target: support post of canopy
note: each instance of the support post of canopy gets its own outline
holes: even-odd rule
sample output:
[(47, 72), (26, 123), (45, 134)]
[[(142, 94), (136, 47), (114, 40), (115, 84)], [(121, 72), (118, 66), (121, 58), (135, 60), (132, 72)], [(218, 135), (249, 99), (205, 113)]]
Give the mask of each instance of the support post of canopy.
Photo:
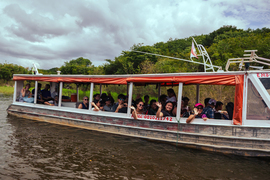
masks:
[(14, 88), (13, 101), (14, 104), (16, 102), (17, 92), (17, 81), (15, 81)]
[(200, 95), (200, 86), (198, 83), (196, 86), (196, 103), (199, 103)]
[(79, 86), (80, 85), (76, 84), (76, 90), (77, 98), (77, 102), (79, 102)]
[(38, 81), (35, 81), (35, 86), (34, 99), (34, 104), (38, 103), (37, 102), (37, 98), (38, 86)]
[(182, 96), (183, 87), (183, 83), (179, 83), (178, 96), (177, 111), (176, 115), (176, 119), (179, 120), (180, 118), (181, 110)]
[(93, 93), (94, 87), (94, 83), (91, 83), (90, 88), (89, 102), (89, 110), (92, 111), (92, 107), (91, 109), (92, 105), (91, 104), (93, 100)]
[(102, 84), (100, 84), (100, 97), (102, 93)]
[(127, 83), (127, 96), (129, 96), (129, 83)]
[(58, 107), (61, 107), (62, 101), (62, 92), (63, 86), (63, 82), (60, 82), (59, 93), (59, 98)]
[[(247, 109), (247, 100), (248, 96), (247, 98), (248, 83), (248, 78), (245, 74), (244, 79), (243, 85), (244, 83), (243, 90), (243, 101), (242, 116), (242, 125), (245, 125), (246, 121)], [(232, 123), (233, 125), (233, 120), (231, 121)]]
[(127, 116), (129, 117), (131, 113), (131, 109), (128, 107), (132, 105), (132, 100), (133, 86), (133, 82), (130, 82), (129, 87), (128, 103), (127, 112)]
[(158, 87), (158, 99), (161, 95), (161, 84), (159, 82)]

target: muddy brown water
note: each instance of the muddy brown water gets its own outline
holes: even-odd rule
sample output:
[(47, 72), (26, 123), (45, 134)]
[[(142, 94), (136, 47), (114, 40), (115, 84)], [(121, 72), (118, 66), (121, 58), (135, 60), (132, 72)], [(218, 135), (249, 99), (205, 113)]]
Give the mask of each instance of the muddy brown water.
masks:
[(40, 122), (19, 118), (7, 115), (6, 109), (12, 101), (12, 97), (0, 95), (0, 179), (107, 179), (182, 179), (229, 179), (233, 180), (240, 179), (259, 179), (261, 180), (270, 178), (270, 158), (252, 158), (220, 154), (203, 151), (182, 148), (171, 145), (134, 138), (102, 133), (86, 130)]

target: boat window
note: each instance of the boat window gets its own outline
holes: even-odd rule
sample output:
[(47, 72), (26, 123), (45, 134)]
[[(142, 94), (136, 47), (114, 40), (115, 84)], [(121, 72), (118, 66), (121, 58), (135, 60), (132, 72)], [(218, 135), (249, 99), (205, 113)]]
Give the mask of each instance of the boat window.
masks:
[[(258, 92), (256, 88), (250, 80), (248, 80), (248, 84), (247, 103), (247, 119), (250, 120), (270, 120), (270, 110), (267, 106), (262, 98)], [(262, 82), (269, 92), (269, 81), (266, 81), (265, 81), (266, 83)], [(268, 84), (267, 86), (267, 82), (268, 82)]]
[(270, 78), (259, 78), (261, 82), (262, 83), (269, 94), (270, 96)]
[(34, 103), (34, 100), (32, 92), (33, 89), (35, 84), (34, 83), (36, 82), (32, 81), (26, 81), (28, 82), (21, 81), (17, 81), (17, 88), (15, 94), (16, 92), (15, 98), (16, 96), (16, 100), (17, 102)]

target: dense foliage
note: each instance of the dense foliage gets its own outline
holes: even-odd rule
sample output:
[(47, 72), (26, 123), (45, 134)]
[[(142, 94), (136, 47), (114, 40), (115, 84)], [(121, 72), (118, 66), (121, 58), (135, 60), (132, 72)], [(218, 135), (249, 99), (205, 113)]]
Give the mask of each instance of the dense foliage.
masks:
[(31, 72), (27, 69), (29, 68), (25, 68), (21, 66), (14, 64), (6, 64), (8, 63), (1, 64), (0, 62), (0, 79), (4, 80), (4, 82), (6, 82), (12, 79), (14, 73), (15, 74), (27, 74)]
[[(180, 39), (170, 39), (166, 42), (159, 42), (151, 46), (144, 46), (141, 44), (135, 45), (127, 52), (123, 51), (121, 55), (113, 60), (105, 60), (108, 62), (103, 65), (104, 70), (104, 74), (120, 74), (151, 73), (162, 73), (185, 72), (195, 72), (204, 71), (203, 66), (185, 62), (152, 55), (138, 53), (133, 51), (140, 51), (153, 53), (185, 59), (189, 59), (191, 49), (192, 37)], [(270, 58), (270, 28), (265, 28), (253, 30), (250, 29), (246, 30), (238, 29), (233, 26), (224, 26), (207, 35), (202, 35), (194, 36), (194, 38), (198, 44), (204, 45), (214, 65), (220, 66), (224, 69), (228, 59), (233, 58), (243, 57), (244, 50), (258, 50), (257, 55), (266, 58)], [(201, 56), (198, 61), (202, 62)]]

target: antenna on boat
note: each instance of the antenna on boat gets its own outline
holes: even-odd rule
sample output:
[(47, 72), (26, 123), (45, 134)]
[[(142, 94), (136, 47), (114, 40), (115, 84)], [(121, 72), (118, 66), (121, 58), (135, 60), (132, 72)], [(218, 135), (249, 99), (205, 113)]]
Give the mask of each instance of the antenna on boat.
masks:
[[(214, 68), (217, 68), (217, 71), (223, 71), (221, 66), (219, 66), (213, 65), (209, 56), (203, 45), (199, 44), (198, 45), (193, 37), (191, 38), (193, 39), (192, 44), (190, 60), (178, 58), (169, 56), (161, 55), (153, 53), (144, 52), (140, 51), (133, 51), (136, 52), (146, 54), (158, 56), (172, 59), (179, 60), (187, 62), (191, 62), (192, 63), (204, 65), (204, 72), (211, 70), (214, 72), (215, 72)], [(196, 56), (202, 56), (203, 60), (203, 62), (194, 61), (192, 58), (193, 57), (199, 58)], [(196, 54), (196, 50), (194, 46), (193, 41), (195, 42), (197, 49), (198, 47), (199, 53), (200, 54)]]
[[(211, 71), (215, 72), (214, 68), (218, 68), (218, 70), (216, 71), (222, 70), (222, 67), (218, 66), (218, 67), (213, 65), (209, 55), (208, 54), (206, 50), (203, 45), (199, 44), (197, 44), (197, 43), (193, 37), (191, 38), (193, 39), (192, 43), (191, 54), (191, 56), (190, 57), (193, 62), (192, 57), (196, 57), (193, 53), (196, 53), (196, 50), (194, 46), (193, 45), (193, 41), (194, 41), (195, 44), (199, 52), (199, 54), (195, 54), (195, 55), (200, 56), (203, 58), (204, 71), (206, 72), (210, 70)], [(194, 51), (195, 49), (195, 52)]]
[[(227, 71), (228, 71), (230, 64), (235, 63), (239, 63), (239, 71), (241, 71), (244, 66), (247, 71), (249, 67), (252, 68), (262, 70), (263, 68), (263, 66), (250, 66), (250, 63), (253, 62), (265, 65), (270, 66), (270, 59), (260, 57), (256, 55), (257, 50), (245, 50), (243, 51), (251, 54), (244, 54), (245, 57), (239, 58), (232, 58), (228, 59), (225, 69)], [(257, 60), (258, 59), (260, 60)]]

